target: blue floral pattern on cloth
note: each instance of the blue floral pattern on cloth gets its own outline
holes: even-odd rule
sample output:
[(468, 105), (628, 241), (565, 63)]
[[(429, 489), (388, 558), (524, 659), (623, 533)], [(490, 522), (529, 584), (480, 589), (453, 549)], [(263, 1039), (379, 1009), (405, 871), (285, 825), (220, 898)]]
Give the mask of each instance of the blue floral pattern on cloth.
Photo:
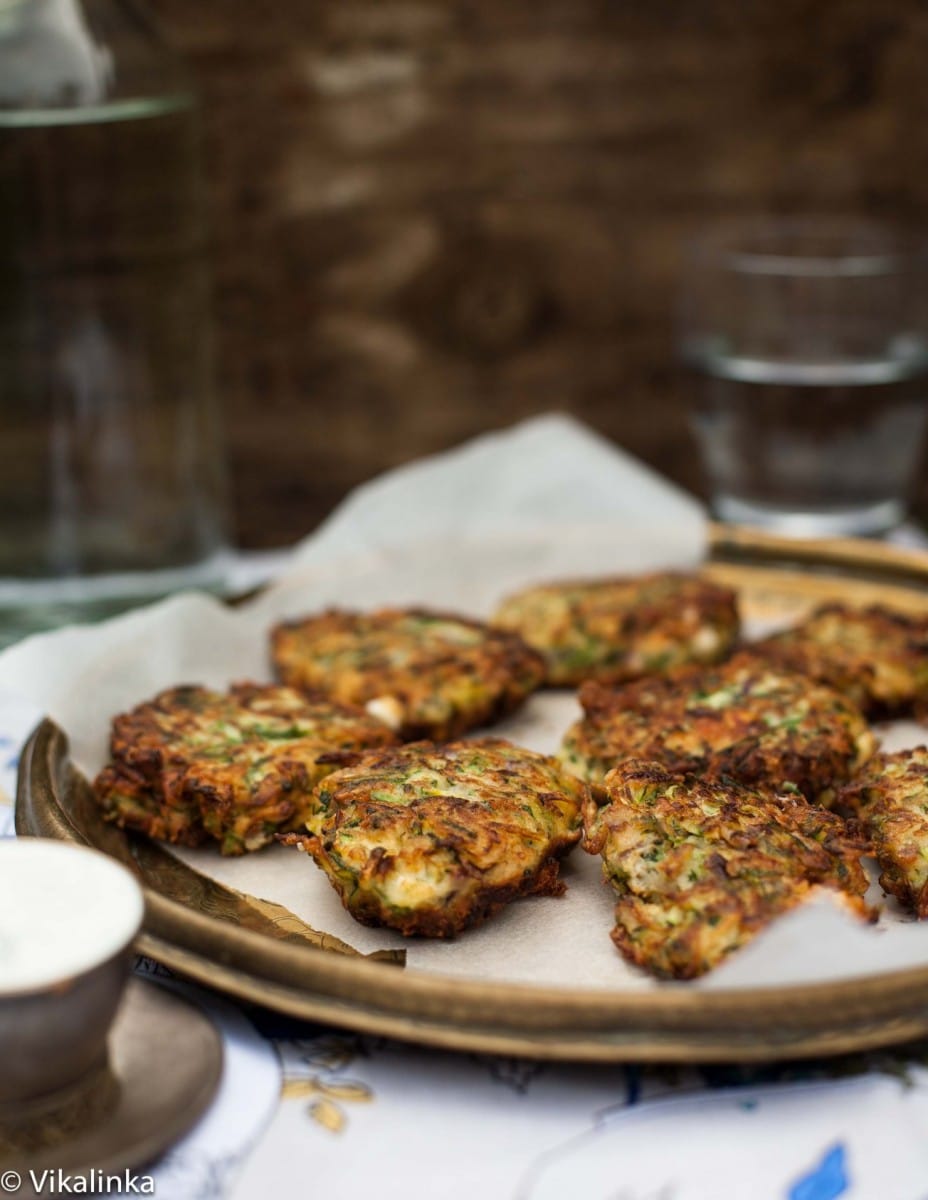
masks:
[(796, 1182), (790, 1189), (786, 1200), (834, 1200), (847, 1193), (850, 1185), (846, 1167), (846, 1151), (844, 1146), (839, 1143), (827, 1150), (819, 1164), (809, 1173)]

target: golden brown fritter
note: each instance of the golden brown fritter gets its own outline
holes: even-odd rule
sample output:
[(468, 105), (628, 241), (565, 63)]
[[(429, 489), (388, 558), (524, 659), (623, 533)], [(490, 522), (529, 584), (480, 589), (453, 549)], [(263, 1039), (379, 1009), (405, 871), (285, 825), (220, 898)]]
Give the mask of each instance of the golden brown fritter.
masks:
[(449, 937), (480, 922), (517, 897), (534, 894), (560, 895), (559, 858), (580, 839), (581, 807), (588, 790), (552, 758), (491, 738), (440, 745), (420, 743), (360, 755), (355, 764), (328, 776), (315, 791), (316, 811), (308, 822), (309, 836), (290, 834), (281, 839), (307, 850), (329, 877), (347, 910), (362, 923), (396, 929), (405, 935)]
[(362, 706), (396, 730), (404, 740), (426, 738), (441, 741), (497, 720), (519, 706), (544, 680), (544, 662), (516, 636), (462, 617), (415, 609), (384, 609), (368, 614), (333, 610), (314, 617), (282, 623), (272, 630), (272, 656), (279, 679), (292, 686), (323, 691), (341, 702)]
[(794, 785), (809, 799), (824, 803), (875, 750), (876, 742), (856, 706), (836, 692), (801, 675), (738, 656), (717, 668), (684, 670), (670, 676), (639, 681), (614, 690), (589, 682), (579, 692), (586, 716), (568, 731), (560, 757), (580, 777), (595, 781), (619, 763), (630, 758), (654, 759), (673, 772), (709, 778), (727, 777), (747, 784)]
[(547, 660), (547, 682), (554, 686), (576, 685), (590, 679), (612, 684), (663, 672), (687, 663), (716, 663), (730, 650), (740, 632), (735, 592), (695, 576), (664, 572), (638, 577), (558, 582), (528, 588), (506, 599), (493, 618), (493, 624), (517, 633)]
[(923, 920), (928, 917), (928, 748), (920, 746), (911, 750), (875, 756), (855, 779), (840, 792), (837, 803), (855, 812), (871, 842), (882, 871), (880, 885)]
[(754, 790), (717, 781), (686, 780), (652, 763), (632, 760), (608, 773), (603, 786), (604, 806), (589, 799), (584, 808), (585, 850), (603, 857), (603, 872), (618, 894), (612, 938), (620, 951), (631, 962), (658, 977), (689, 979), (702, 975), (746, 943), (772, 919), (809, 897), (819, 885), (839, 891), (860, 915), (867, 915), (862, 900), (868, 882), (859, 860), (867, 845), (857, 830), (835, 815), (793, 794)]
[(861, 609), (838, 603), (821, 606), (797, 626), (752, 644), (747, 651), (773, 664), (794, 669), (831, 686), (849, 697), (869, 716), (876, 718), (923, 710), (928, 706), (928, 616), (917, 617), (878, 606)]
[(196, 686), (175, 687), (113, 720), (111, 743), (112, 763), (101, 772), (93, 786), (106, 820), (179, 844), (196, 845), (215, 838), (223, 854), (238, 854), (264, 846), (278, 830), (297, 827), (306, 819), (313, 787), (342, 762), (344, 753), (397, 742), (390, 728), (365, 713), (284, 687), (237, 683), (226, 695)]

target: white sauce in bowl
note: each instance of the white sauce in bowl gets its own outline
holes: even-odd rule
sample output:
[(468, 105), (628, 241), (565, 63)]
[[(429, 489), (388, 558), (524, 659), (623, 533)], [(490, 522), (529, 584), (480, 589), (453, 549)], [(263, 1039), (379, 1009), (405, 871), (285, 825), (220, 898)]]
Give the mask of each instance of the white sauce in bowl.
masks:
[(0, 996), (43, 988), (87, 971), (115, 955), (132, 941), (141, 925), (144, 906), (141, 890), (129, 871), (105, 855), (90, 849), (44, 839), (19, 838), (0, 841)]

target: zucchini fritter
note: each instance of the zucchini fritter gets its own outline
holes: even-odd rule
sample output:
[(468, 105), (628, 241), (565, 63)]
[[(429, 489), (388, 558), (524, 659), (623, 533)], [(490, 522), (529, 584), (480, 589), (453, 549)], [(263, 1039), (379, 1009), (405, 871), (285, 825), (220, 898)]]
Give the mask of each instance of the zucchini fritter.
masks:
[(920, 746), (911, 750), (875, 756), (864, 769), (839, 795), (838, 803), (854, 810), (870, 840), (882, 871), (880, 885), (923, 920), (928, 917), (928, 748)]
[(738, 637), (739, 621), (735, 593), (696, 576), (664, 572), (638, 577), (558, 582), (528, 588), (505, 599), (492, 620), (495, 625), (515, 632), (546, 658), (548, 683), (553, 686), (577, 685), (589, 679), (611, 684), (662, 672), (691, 662), (714, 663), (723, 658)]
[(613, 940), (627, 960), (659, 977), (690, 979), (705, 973), (753, 937), (775, 917), (808, 898), (819, 884), (840, 891), (862, 916), (867, 879), (859, 860), (867, 845), (854, 827), (793, 793), (751, 790), (719, 781), (685, 780), (654, 764), (633, 759), (607, 774), (603, 787), (607, 803), (599, 808), (591, 798), (584, 807), (585, 850), (602, 855), (604, 876), (618, 892)]
[(747, 651), (770, 663), (795, 669), (846, 694), (870, 717), (885, 717), (928, 708), (928, 617), (917, 617), (879, 606), (860, 609), (837, 603), (821, 606), (797, 626), (752, 644)]
[(311, 791), (324, 775), (338, 767), (345, 753), (397, 742), (389, 727), (362, 712), (285, 687), (237, 684), (226, 695), (193, 685), (173, 688), (113, 720), (111, 743), (112, 763), (100, 773), (93, 788), (106, 820), (176, 843), (194, 846), (215, 838), (223, 854), (238, 854), (261, 847), (280, 829), (294, 828), (306, 819)]
[(544, 662), (516, 636), (458, 616), (415, 609), (383, 609), (369, 614), (332, 610), (314, 617), (279, 624), (272, 631), (272, 656), (279, 679), (292, 686), (323, 691), (344, 703), (360, 705), (395, 729), (404, 740), (426, 738), (441, 741), (496, 720), (518, 707), (544, 680)]
[(716, 669), (686, 669), (666, 677), (643, 680), (615, 690), (590, 682), (579, 691), (586, 716), (567, 732), (561, 756), (569, 768), (585, 779), (600, 780), (609, 769), (630, 758), (655, 760), (674, 772), (708, 778), (728, 777), (746, 784), (764, 784), (776, 788), (791, 784), (811, 800), (827, 803), (836, 785), (841, 784), (875, 751), (875, 740), (858, 709), (839, 693), (798, 674), (738, 656)]
[(360, 755), (355, 764), (331, 774), (315, 791), (316, 811), (307, 823), (310, 835), (288, 834), (281, 839), (308, 851), (328, 876), (349, 913), (364, 924), (394, 928), (404, 934), (446, 938), (484, 920), (519, 895), (562, 893), (558, 861), (581, 837), (581, 807), (588, 790), (553, 759), (493, 738), (445, 744), (420, 743)]

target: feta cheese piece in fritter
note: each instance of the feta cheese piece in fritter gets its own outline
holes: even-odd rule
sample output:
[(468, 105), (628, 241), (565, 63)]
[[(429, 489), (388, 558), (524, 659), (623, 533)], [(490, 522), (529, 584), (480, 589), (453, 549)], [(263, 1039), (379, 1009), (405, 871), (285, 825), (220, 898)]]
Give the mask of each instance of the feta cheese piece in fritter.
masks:
[(548, 684), (567, 687), (591, 679), (614, 684), (691, 663), (714, 663), (725, 657), (740, 633), (735, 593), (696, 576), (664, 572), (640, 577), (558, 582), (528, 588), (506, 599), (493, 619), (495, 625), (518, 633), (546, 658)]
[(157, 838), (191, 846), (217, 839), (224, 854), (237, 854), (263, 846), (278, 830), (299, 827), (308, 815), (311, 792), (317, 783), (340, 763), (345, 752), (393, 744), (397, 739), (388, 727), (365, 713), (285, 687), (237, 684), (226, 694), (191, 685), (170, 689), (112, 721), (111, 762), (95, 780), (95, 794), (106, 819)]
[(769, 662), (797, 670), (844, 693), (871, 717), (887, 716), (925, 709), (928, 704), (928, 615), (917, 617), (879, 606), (856, 608), (833, 602), (818, 608), (797, 626), (750, 645), (749, 652)]
[(535, 894), (560, 895), (559, 860), (581, 837), (581, 808), (588, 790), (555, 760), (495, 738), (446, 744), (419, 743), (360, 755), (356, 763), (332, 774), (315, 790), (316, 811), (307, 823), (309, 835), (288, 834), (282, 840), (307, 850), (328, 876), (347, 910), (362, 923), (393, 928), (404, 934), (446, 938), (480, 922), (517, 897)]
[(586, 716), (568, 731), (561, 754), (566, 765), (584, 779), (600, 780), (609, 769), (630, 758), (655, 760), (674, 772), (710, 778), (727, 777), (745, 783), (796, 787), (809, 799), (824, 803), (874, 751), (877, 743), (858, 709), (842, 695), (797, 673), (738, 657), (716, 668), (688, 669), (666, 677), (643, 680), (614, 690), (589, 682), (579, 692)]
[(272, 632), (272, 656), (279, 679), (292, 686), (324, 691), (341, 702), (366, 706), (369, 712), (388, 722), (406, 740), (425, 737), (443, 741), (478, 726), (489, 724), (518, 707), (544, 680), (544, 662), (519, 637), (465, 618), (422, 610), (385, 609), (367, 614), (335, 610), (278, 625)]
[(853, 909), (863, 916), (867, 879), (859, 861), (866, 841), (839, 817), (791, 793), (753, 790), (728, 783), (687, 779), (668, 772), (656, 764), (633, 759), (608, 773), (602, 789), (606, 803), (600, 808), (592, 799), (584, 806), (585, 850), (602, 856), (604, 877), (618, 892), (613, 940), (627, 960), (659, 977), (687, 979), (702, 975), (750, 940), (774, 918), (808, 898), (818, 885), (837, 890), (848, 898)]
[(928, 747), (920, 747), (892, 754), (880, 754), (871, 759), (863, 770), (839, 795), (838, 803), (855, 811), (871, 842), (882, 871), (880, 885), (923, 920), (928, 917)]

